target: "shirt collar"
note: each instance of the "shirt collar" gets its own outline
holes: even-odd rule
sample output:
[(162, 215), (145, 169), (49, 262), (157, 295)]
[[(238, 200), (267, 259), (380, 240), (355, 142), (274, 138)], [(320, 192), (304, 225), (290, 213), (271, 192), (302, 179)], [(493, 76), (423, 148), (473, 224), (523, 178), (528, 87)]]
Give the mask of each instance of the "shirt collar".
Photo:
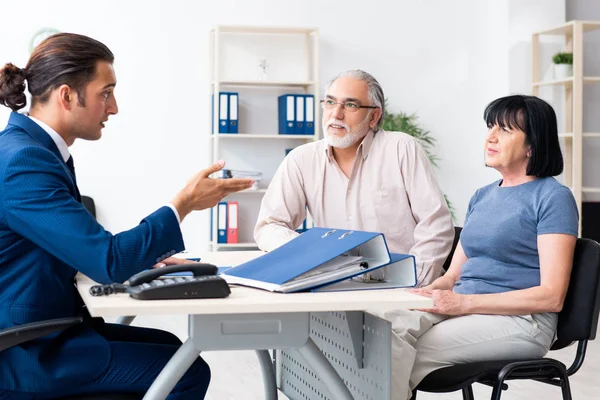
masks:
[[(370, 151), (374, 137), (376, 133), (372, 130), (369, 131), (360, 144), (357, 149), (357, 154), (361, 154), (364, 161), (366, 159)], [(333, 155), (332, 146), (328, 145), (326, 140), (324, 140), (325, 146), (325, 151), (328, 158), (329, 162), (333, 162)]]
[(65, 163), (71, 156), (66, 143), (62, 137), (52, 128), (43, 122), (31, 116), (27, 116), (37, 124), (49, 135), (56, 145)]

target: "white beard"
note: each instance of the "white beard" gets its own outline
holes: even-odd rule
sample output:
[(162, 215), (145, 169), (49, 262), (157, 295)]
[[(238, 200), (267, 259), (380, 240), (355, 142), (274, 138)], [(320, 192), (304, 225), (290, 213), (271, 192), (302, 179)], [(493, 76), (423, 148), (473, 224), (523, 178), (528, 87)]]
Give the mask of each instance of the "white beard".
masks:
[[(323, 130), (325, 133), (324, 137), (327, 144), (335, 148), (347, 148), (352, 146), (367, 135), (370, 129), (369, 124), (369, 119), (368, 117), (352, 130), (344, 123), (338, 120), (330, 120), (323, 124)], [(346, 130), (346, 134), (343, 136), (338, 136), (334, 134), (329, 134), (327, 128), (329, 124), (334, 124), (342, 126)]]

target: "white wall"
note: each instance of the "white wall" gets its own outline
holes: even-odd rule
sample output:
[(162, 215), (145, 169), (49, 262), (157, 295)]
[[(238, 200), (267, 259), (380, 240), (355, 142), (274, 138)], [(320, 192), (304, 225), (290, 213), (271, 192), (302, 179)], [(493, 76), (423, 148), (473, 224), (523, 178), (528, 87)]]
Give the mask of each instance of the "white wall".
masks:
[[(191, 175), (208, 164), (209, 88), (209, 29), (216, 24), (295, 26), (312, 26), (320, 28), (320, 75), (323, 82), (342, 69), (361, 68), (372, 73), (382, 84), (392, 110), (418, 113), (421, 123), (439, 140), (435, 151), (441, 159), (438, 176), (444, 191), (452, 201), (457, 211), (458, 223), (462, 224), (469, 198), (475, 190), (497, 178), (495, 171), (484, 168), (482, 150), (485, 131), (482, 116), (485, 105), (495, 98), (513, 92), (529, 93), (530, 66), (512, 64), (512, 56), (527, 61), (527, 41), (532, 31), (564, 22), (564, 0), (487, 0), (369, 1), (349, 0), (345, 2), (317, 0), (293, 1), (276, 0), (200, 2), (178, 0), (135, 2), (106, 0), (92, 7), (86, 2), (59, 0), (49, 2), (35, 0), (28, 3), (27, 12), (16, 1), (2, 5), (3, 22), (0, 26), (0, 62), (12, 61), (20, 66), (25, 66), (29, 39), (36, 30), (45, 26), (89, 35), (106, 43), (116, 55), (117, 91), (120, 113), (109, 121), (101, 141), (94, 143), (77, 142), (73, 147), (81, 191), (96, 198), (100, 221), (110, 230), (116, 232), (132, 227), (145, 215), (169, 200)], [(187, 247), (203, 250), (208, 239), (208, 212), (201, 212), (187, 218), (183, 225)], [(8, 112), (4, 108), (0, 113), (0, 125), (4, 125)]]

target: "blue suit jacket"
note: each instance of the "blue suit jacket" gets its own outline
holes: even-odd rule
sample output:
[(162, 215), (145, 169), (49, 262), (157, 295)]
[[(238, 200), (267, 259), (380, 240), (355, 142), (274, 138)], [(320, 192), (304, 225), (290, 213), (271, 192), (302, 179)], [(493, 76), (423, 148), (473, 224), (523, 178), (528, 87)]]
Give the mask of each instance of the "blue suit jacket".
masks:
[[(72, 280), (78, 270), (99, 283), (123, 282), (132, 275), (151, 266), (161, 259), (184, 248), (180, 228), (173, 211), (165, 206), (145, 218), (136, 228), (114, 235), (104, 230), (78, 201), (76, 185), (55, 144), (47, 133), (28, 117), (12, 112), (7, 128), (0, 133), (0, 329), (31, 322), (64, 317), (80, 316), (85, 314)], [(62, 388), (86, 384), (102, 373), (110, 363), (111, 356), (109, 344), (86, 323), (74, 328), (55, 334), (0, 352), (0, 389), (29, 392), (50, 392)]]

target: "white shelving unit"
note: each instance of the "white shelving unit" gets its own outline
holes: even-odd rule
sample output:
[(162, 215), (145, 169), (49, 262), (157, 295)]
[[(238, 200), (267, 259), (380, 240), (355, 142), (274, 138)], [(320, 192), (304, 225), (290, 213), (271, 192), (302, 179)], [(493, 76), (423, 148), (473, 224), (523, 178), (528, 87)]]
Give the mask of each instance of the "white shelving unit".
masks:
[[(564, 184), (571, 188), (577, 203), (580, 217), (582, 215), (582, 201), (583, 193), (600, 193), (600, 188), (590, 187), (583, 187), (583, 144), (585, 138), (600, 138), (600, 133), (594, 132), (583, 132), (583, 95), (584, 85), (600, 83), (600, 76), (584, 76), (583, 65), (584, 33), (600, 29), (600, 21), (571, 21), (557, 27), (533, 34), (532, 39), (532, 94), (539, 97), (540, 87), (558, 85), (564, 87), (564, 133), (560, 133), (559, 137), (563, 139), (565, 168), (564, 173)], [(564, 51), (573, 53), (573, 76), (563, 79), (548, 80), (544, 81), (540, 79), (540, 37), (545, 35), (560, 36), (564, 37)], [(580, 218), (580, 235), (582, 219)]]
[[(218, 243), (212, 240), (208, 244), (212, 251), (248, 249), (257, 248), (253, 238), (253, 231), (262, 198), (275, 171), (285, 156), (285, 150), (312, 141), (319, 140), (321, 128), (318, 103), (319, 95), (318, 60), (318, 30), (314, 28), (292, 28), (237, 26), (217, 26), (211, 30), (211, 96), (222, 91), (239, 91), (238, 134), (211, 133), (212, 161), (225, 158), (228, 169), (241, 169), (261, 172), (263, 176), (258, 190), (241, 192), (229, 196), (223, 201), (239, 201), (239, 243)], [(302, 93), (315, 95), (315, 135), (279, 135), (277, 121), (278, 117), (277, 96), (288, 93)], [(266, 59), (268, 67), (267, 79), (253, 79), (251, 71), (257, 72), (259, 59)], [(209, 132), (218, 132), (218, 107), (213, 107)], [(217, 224), (213, 222), (211, 238), (217, 238)], [(252, 103), (253, 98), (260, 99)], [(261, 115), (254, 118), (255, 113)]]

